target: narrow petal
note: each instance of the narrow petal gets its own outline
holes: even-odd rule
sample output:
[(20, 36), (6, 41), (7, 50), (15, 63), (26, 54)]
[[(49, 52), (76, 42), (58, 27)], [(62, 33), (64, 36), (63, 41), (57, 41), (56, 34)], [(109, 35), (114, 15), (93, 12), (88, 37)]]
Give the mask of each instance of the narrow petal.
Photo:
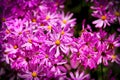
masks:
[(60, 54), (59, 46), (57, 46), (55, 57), (57, 58)]

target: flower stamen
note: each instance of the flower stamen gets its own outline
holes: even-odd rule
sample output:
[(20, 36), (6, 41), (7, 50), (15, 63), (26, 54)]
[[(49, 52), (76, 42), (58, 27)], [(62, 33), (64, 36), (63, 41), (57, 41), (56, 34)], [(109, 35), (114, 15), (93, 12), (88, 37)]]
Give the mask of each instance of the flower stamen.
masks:
[(67, 23), (67, 20), (63, 19), (65, 20), (61, 21), (65, 24)]
[(117, 57), (116, 55), (112, 55), (111, 57), (114, 61)]
[(101, 17), (102, 20), (106, 20), (108, 18), (104, 15), (102, 16)]
[(46, 54), (45, 57), (46, 58), (50, 57)]
[(6, 33), (9, 34), (10, 32), (10, 30), (6, 29)]
[(34, 18), (30, 21), (35, 22), (36, 22), (36, 19)]
[(36, 72), (32, 72), (32, 77), (37, 77), (37, 73)]
[(65, 35), (63, 34), (65, 33), (62, 29), (61, 34), (61, 35)]
[(27, 40), (29, 41), (27, 42), (32, 43), (32, 40), (30, 39)]
[(49, 31), (50, 30), (52, 29), (52, 26), (49, 26), (47, 27)]
[(60, 44), (60, 40), (56, 40), (55, 43), (58, 47)]
[(46, 20), (49, 20), (50, 18), (50, 16), (46, 16)]
[(13, 48), (16, 49), (19, 47), (16, 45), (14, 45)]
[(116, 11), (115, 14), (117, 17), (120, 16), (120, 13)]
[(2, 22), (5, 22), (7, 20), (4, 18), (2, 18)]

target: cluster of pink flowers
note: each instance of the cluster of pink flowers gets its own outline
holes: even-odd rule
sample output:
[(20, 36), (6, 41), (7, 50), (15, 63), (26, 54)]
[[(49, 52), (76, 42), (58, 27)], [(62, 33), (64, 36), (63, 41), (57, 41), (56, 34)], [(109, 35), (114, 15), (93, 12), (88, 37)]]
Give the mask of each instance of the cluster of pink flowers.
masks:
[(90, 7), (92, 8), (90, 9), (94, 9), (93, 10), (92, 16), (97, 17), (95, 18), (99, 18), (97, 20), (93, 21), (93, 24), (95, 24), (95, 27), (98, 28), (103, 28), (101, 27), (106, 28), (104, 27), (109, 26), (112, 24), (110, 23), (115, 23), (117, 20), (120, 24), (120, 12), (119, 1), (115, 0), (117, 1), (111, 0), (112, 1), (107, 0), (101, 1), (103, 0), (95, 0), (93, 1), (94, 5)]
[[(0, 31), (0, 36), (1, 38), (0, 43), (2, 46), (2, 57), (1, 61), (5, 61), (6, 63), (10, 65), (11, 68), (17, 71), (17, 77), (27, 80), (53, 80), (51, 79), (60, 80), (90, 80), (90, 75), (84, 71), (87, 69), (93, 69), (97, 68), (98, 65), (103, 64), (108, 67), (110, 61), (111, 62), (115, 62), (119, 64), (120, 64), (120, 60), (119, 55), (116, 54), (116, 49), (120, 46), (119, 37), (115, 33), (113, 34), (109, 34), (105, 31), (101, 29), (97, 32), (93, 32), (90, 26), (90, 25), (85, 26), (85, 21), (83, 21), (82, 29), (78, 38), (74, 38), (74, 27), (76, 24), (76, 20), (77, 19), (73, 18), (72, 19), (73, 13), (65, 13), (63, 12), (64, 4), (63, 6), (64, 0), (15, 0), (13, 3), (12, 0), (4, 0), (4, 4), (0, 4), (6, 9), (3, 10), (2, 21), (2, 27)], [(110, 25), (109, 23), (113, 22), (117, 17), (119, 21), (119, 16), (118, 16), (114, 18), (110, 11), (106, 12), (105, 12), (109, 5), (110, 6), (114, 4), (112, 4), (108, 5), (108, 3), (100, 4), (100, 2), (95, 1), (96, 5), (92, 7), (91, 8), (95, 10), (92, 15), (97, 17), (100, 18), (99, 20), (92, 22), (97, 25), (95, 26), (101, 28), (102, 26), (106, 27), (106, 25)], [(13, 5), (16, 4), (18, 5)], [(101, 7), (98, 6), (100, 5)]]

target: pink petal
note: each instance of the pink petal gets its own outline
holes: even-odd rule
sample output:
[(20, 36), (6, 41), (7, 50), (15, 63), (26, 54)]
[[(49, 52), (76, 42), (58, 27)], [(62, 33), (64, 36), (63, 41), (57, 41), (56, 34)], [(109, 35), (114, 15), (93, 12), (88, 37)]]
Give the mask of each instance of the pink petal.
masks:
[(57, 46), (55, 57), (57, 58), (60, 54), (59, 46)]

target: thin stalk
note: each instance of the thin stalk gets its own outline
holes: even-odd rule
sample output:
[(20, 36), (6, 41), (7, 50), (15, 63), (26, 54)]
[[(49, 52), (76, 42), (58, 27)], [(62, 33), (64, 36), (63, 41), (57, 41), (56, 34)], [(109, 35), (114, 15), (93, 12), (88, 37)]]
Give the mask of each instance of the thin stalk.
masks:
[(101, 70), (101, 72), (102, 80), (104, 80), (103, 68), (103, 57), (102, 59)]

